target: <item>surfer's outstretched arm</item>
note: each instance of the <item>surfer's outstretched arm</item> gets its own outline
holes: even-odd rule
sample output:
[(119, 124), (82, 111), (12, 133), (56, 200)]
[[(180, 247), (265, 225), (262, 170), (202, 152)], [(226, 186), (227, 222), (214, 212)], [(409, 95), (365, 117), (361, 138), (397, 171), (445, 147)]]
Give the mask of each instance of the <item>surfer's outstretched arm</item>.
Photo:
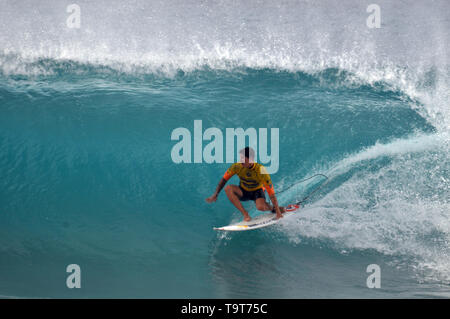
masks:
[(207, 198), (206, 200), (208, 203), (215, 202), (217, 199), (218, 195), (223, 188), (227, 182), (227, 180), (223, 178), (222, 178), (219, 183), (217, 187), (216, 186), (216, 190), (212, 196)]
[(218, 195), (225, 185), (230, 178), (235, 174), (236, 174), (235, 167), (237, 165), (233, 164), (225, 173), (219, 183), (214, 194), (210, 197), (209, 197), (205, 200), (209, 203), (214, 202), (217, 200)]

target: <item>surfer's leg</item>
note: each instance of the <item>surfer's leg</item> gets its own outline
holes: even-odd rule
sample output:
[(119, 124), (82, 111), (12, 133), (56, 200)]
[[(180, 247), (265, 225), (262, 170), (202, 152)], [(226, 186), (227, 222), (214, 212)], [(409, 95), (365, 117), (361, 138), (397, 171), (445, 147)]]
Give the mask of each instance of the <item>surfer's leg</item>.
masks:
[(261, 211), (271, 211), (273, 208), (270, 204), (266, 202), (264, 198), (257, 198), (255, 201), (256, 208)]
[[(265, 197), (260, 197), (255, 199), (255, 204), (257, 209), (261, 211), (270, 211), (273, 213), (275, 213), (273, 206), (265, 201)], [(285, 212), (285, 208), (281, 206), (279, 206), (281, 213), (283, 213)]]
[(228, 198), (233, 204), (244, 216), (244, 220), (246, 221), (250, 221), (252, 219), (251, 218), (248, 213), (244, 208), (241, 202), (240, 203), (240, 198), (244, 196), (241, 190), (238, 186), (234, 185), (229, 185), (225, 187), (225, 194), (226, 192)]

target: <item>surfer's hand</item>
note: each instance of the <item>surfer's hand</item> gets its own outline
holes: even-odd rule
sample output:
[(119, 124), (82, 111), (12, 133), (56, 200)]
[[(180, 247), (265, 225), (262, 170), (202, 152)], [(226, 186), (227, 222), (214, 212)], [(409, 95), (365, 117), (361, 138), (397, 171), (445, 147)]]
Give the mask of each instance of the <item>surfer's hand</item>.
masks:
[(206, 202), (211, 203), (216, 201), (218, 196), (217, 194), (214, 194), (210, 197), (206, 198)]
[(281, 212), (279, 208), (277, 206), (276, 213), (276, 219), (279, 219), (283, 217)]

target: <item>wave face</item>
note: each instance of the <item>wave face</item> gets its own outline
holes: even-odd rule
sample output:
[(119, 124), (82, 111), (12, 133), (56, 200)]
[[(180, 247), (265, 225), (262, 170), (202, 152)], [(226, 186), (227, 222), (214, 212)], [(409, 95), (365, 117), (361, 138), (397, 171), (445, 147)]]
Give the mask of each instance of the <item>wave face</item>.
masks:
[[(450, 109), (449, 2), (435, 0), (432, 5), (399, 1), (379, 1), (382, 23), (378, 30), (366, 27), (368, 3), (357, 1), (302, 2), (194, 1), (95, 1), (78, 1), (81, 11), (80, 29), (66, 27), (68, 1), (40, 1), (32, 5), (18, 1), (0, 1), (0, 166), (0, 296), (5, 297), (115, 297), (222, 298), (397, 297), (450, 297)], [(172, 131), (180, 126), (194, 132), (194, 120), (202, 120), (203, 128), (279, 128), (279, 169), (272, 177), (282, 205), (306, 196), (321, 180), (299, 181), (318, 172), (328, 175), (331, 181), (309, 199), (301, 214), (271, 227), (251, 232), (219, 234), (211, 229), (242, 218), (222, 193), (216, 204), (205, 204), (229, 163), (176, 164), (171, 160)], [(79, 264), (82, 270), (82, 289), (69, 289), (65, 286), (68, 264)], [(367, 289), (367, 265), (378, 264), (381, 269), (381, 289)], [(257, 213), (250, 203), (246, 204), (252, 216)]]

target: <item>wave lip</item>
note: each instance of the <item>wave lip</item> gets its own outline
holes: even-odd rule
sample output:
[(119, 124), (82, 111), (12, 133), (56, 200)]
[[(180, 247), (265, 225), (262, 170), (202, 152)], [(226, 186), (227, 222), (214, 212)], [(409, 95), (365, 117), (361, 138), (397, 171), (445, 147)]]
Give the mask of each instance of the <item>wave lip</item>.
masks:
[[(209, 50), (198, 47), (192, 52), (173, 53), (169, 52), (153, 52), (117, 54), (103, 48), (97, 50), (83, 49), (60, 49), (38, 52), (21, 52), (4, 49), (0, 56), (0, 73), (5, 77), (28, 77), (33, 78), (52, 77), (89, 76), (104, 78), (139, 77), (150, 75), (173, 78), (175, 76), (197, 72), (227, 72), (232, 75), (238, 76), (253, 70), (272, 70), (276, 72), (287, 72), (294, 75), (298, 73), (313, 76), (320, 84), (328, 85), (332, 88), (360, 86), (381, 87), (385, 90), (400, 92), (410, 99), (410, 105), (440, 131), (450, 131), (450, 112), (448, 106), (450, 99), (450, 64), (437, 65), (418, 64), (413, 68), (387, 60), (381, 62), (361, 56), (359, 52), (347, 52), (337, 55), (302, 53), (291, 54), (286, 52), (277, 53), (262, 51), (254, 51), (227, 45), (217, 45)], [(331, 71), (335, 74), (333, 78), (327, 79)]]

